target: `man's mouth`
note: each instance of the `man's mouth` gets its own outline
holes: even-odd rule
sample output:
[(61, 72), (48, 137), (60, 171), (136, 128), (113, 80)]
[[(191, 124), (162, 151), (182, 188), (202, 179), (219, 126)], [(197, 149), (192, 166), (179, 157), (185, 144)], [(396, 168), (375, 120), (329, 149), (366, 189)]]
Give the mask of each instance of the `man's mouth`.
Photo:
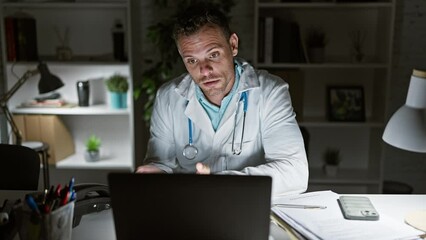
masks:
[(207, 87), (210, 87), (216, 84), (221, 80), (218, 79), (211, 79), (204, 81), (202, 84)]

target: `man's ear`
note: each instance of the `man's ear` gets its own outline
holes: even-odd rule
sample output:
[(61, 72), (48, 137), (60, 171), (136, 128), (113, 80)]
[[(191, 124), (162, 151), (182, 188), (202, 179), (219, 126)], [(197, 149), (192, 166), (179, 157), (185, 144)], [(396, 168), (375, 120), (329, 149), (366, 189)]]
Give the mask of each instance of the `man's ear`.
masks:
[(238, 53), (238, 40), (239, 40), (237, 35), (234, 33), (232, 34), (231, 35), (229, 41), (231, 48), (231, 49), (233, 56), (236, 56)]

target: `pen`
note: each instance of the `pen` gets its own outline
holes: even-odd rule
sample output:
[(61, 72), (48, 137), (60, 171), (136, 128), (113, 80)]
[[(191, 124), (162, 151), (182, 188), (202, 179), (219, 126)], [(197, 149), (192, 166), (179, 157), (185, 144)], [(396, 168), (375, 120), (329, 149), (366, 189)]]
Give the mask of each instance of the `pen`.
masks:
[(310, 209), (324, 209), (328, 208), (326, 206), (314, 205), (306, 205), (290, 204), (274, 204), (274, 206), (282, 207), (287, 208), (293, 208)]
[(75, 181), (75, 179), (76, 178), (72, 177), (69, 183), (69, 192), (72, 193)]
[(37, 205), (37, 204), (34, 199), (31, 195), (26, 195), (26, 198), (25, 199), (27, 204), (33, 212), (37, 213), (39, 216), (40, 212), (40, 211)]

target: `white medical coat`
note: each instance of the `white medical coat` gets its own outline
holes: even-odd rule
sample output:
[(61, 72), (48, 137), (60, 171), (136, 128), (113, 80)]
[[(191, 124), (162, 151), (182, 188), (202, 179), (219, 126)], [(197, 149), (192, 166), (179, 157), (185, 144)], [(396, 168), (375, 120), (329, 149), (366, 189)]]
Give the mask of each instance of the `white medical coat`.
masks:
[[(153, 164), (168, 173), (187, 173), (196, 171), (195, 164), (201, 162), (209, 166), (212, 173), (221, 174), (260, 175), (269, 175), (273, 178), (272, 190), (273, 196), (282, 193), (288, 194), (304, 192), (307, 188), (308, 178), (308, 165), (303, 140), (291, 103), (288, 84), (278, 77), (270, 74), (266, 71), (256, 70), (243, 59), (235, 58), (243, 68), (237, 93), (232, 98), (216, 131), (213, 129), (210, 119), (196, 97), (195, 90), (196, 85), (189, 74), (185, 74), (165, 84), (158, 90), (151, 119), (151, 135), (144, 164)], [(245, 90), (248, 94), (248, 105), (242, 149), (241, 155), (233, 155), (231, 145), (234, 125), (236, 130), (235, 145), (239, 146), (241, 137), (243, 114), (243, 102), (239, 101), (241, 94)], [(195, 159), (189, 160), (183, 156), (183, 149), (189, 142), (188, 117), (193, 121), (193, 145), (199, 150)], [(235, 116), (237, 112), (237, 122), (235, 127)]]

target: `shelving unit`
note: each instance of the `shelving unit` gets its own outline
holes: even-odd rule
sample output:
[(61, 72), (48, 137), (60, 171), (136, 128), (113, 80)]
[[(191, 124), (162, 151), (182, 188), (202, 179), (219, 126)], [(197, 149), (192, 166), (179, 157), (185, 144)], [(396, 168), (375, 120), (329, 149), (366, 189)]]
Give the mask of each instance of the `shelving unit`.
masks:
[[(327, 0), (323, 1), (290, 1), (259, 0), (255, 1), (255, 17), (254, 36), (260, 36), (254, 38), (255, 47), (253, 59), (255, 67), (270, 70), (273, 74), (281, 75), (290, 85), (290, 92), (300, 126), (305, 127), (309, 134), (308, 157), (310, 168), (309, 191), (331, 189), (340, 193), (380, 193), (382, 188), (383, 144), (381, 138), (384, 126), (386, 105), (388, 101), (388, 92), (390, 78), (395, 5), (395, 0), (371, 1)], [(275, 19), (286, 22), (293, 22), (297, 24), (299, 33), (300, 51), (306, 59), (300, 61), (278, 62), (269, 62), (259, 61), (267, 58), (258, 56), (266, 50), (259, 45), (268, 40), (262, 39), (265, 35), (266, 27), (260, 26), (261, 20), (268, 17), (274, 18), (274, 29), (280, 26)], [(327, 86), (361, 86), (364, 92), (365, 112), (366, 120), (361, 122), (342, 122), (330, 121), (327, 116)], [(310, 63), (305, 44), (307, 29), (312, 26), (321, 27), (325, 31), (327, 40), (324, 61), (320, 63)], [(326, 176), (322, 168), (323, 163), (322, 156), (327, 148), (336, 148), (340, 150), (342, 159), (337, 177)], [(350, 34), (359, 29), (365, 36), (363, 48), (366, 57), (360, 62), (354, 61), (351, 55), (351, 41)], [(277, 51), (277, 42), (272, 42), (273, 50)]]
[[(74, 139), (75, 150), (74, 154), (58, 162), (54, 168), (58, 170), (63, 169), (80, 169), (113, 171), (118, 170), (133, 171), (135, 163), (134, 156), (134, 135), (132, 85), (131, 54), (131, 35), (130, 16), (131, 1), (94, 1), (56, 2), (52, 1), (40, 2), (12, 2), (4, 1), (0, 3), (2, 18), (21, 10), (29, 14), (36, 19), (38, 50), (39, 59), (47, 64), (51, 72), (61, 78), (65, 85), (57, 91), (64, 100), (75, 105), (78, 103), (76, 81), (90, 81), (90, 107), (50, 108), (19, 108), (20, 104), (38, 96), (37, 86), (39, 76), (32, 77), (20, 88), (9, 102), (9, 107), (14, 114), (27, 114), (58, 115), (67, 127)], [(111, 109), (109, 102), (109, 96), (103, 80), (115, 73), (119, 73), (128, 76), (129, 86), (126, 109)], [(24, 72), (37, 66), (37, 62), (7, 62), (4, 56), (4, 69), (8, 87), (12, 86)], [(125, 52), (127, 56), (127, 61), (121, 61), (114, 59), (113, 50), (112, 29), (117, 20), (123, 24), (125, 32)], [(101, 160), (97, 162), (88, 162), (84, 161), (85, 141), (91, 134), (95, 134), (102, 139)], [(69, 33), (69, 46), (72, 50), (72, 59), (64, 61), (57, 60), (56, 49), (60, 44), (57, 32), (64, 34), (67, 28)], [(2, 23), (2, 39), (5, 39), (5, 30)], [(8, 47), (4, 45), (2, 51)]]

